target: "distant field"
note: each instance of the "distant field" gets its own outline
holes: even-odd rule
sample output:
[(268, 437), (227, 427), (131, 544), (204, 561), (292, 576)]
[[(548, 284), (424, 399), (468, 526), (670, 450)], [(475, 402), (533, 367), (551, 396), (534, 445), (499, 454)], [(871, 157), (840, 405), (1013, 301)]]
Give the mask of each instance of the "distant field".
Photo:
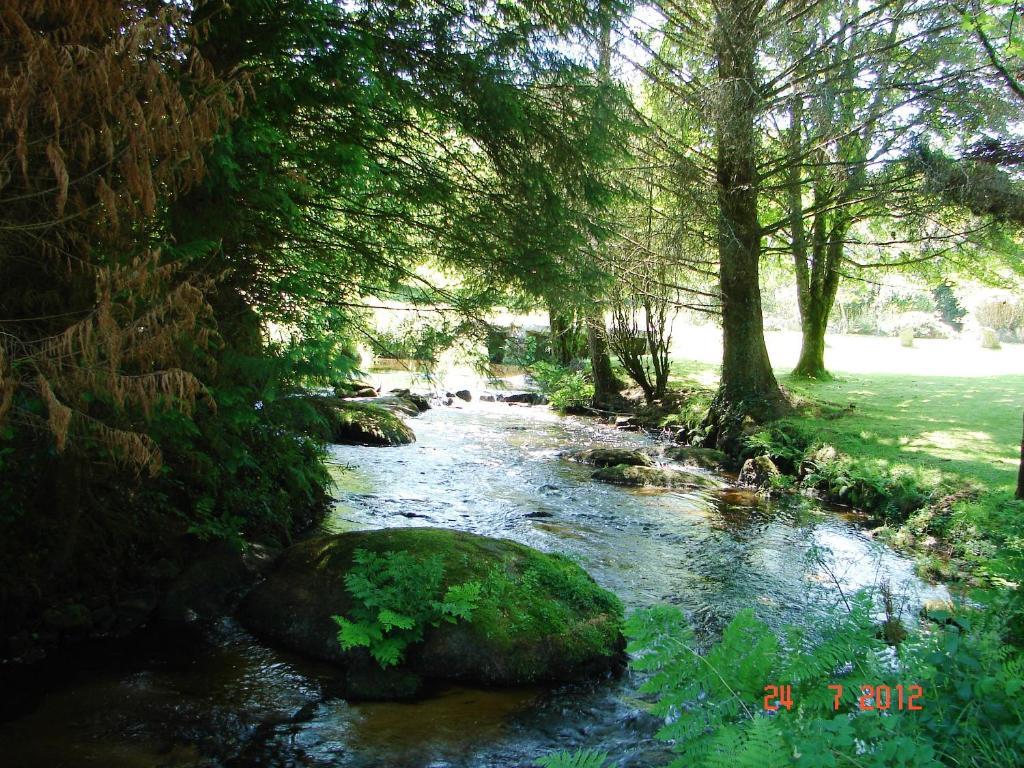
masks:
[[(852, 410), (834, 419), (809, 417), (811, 424), (822, 432), (822, 439), (848, 454), (874, 459), (882, 466), (910, 465), (974, 478), (994, 490), (1011, 488), (1016, 480), (1024, 405), (1024, 345), (1005, 345), (1000, 351), (985, 350), (974, 340), (916, 340), (914, 349), (901, 347), (897, 338), (830, 336), (825, 363), (837, 377), (832, 381), (818, 383), (791, 379), (788, 374), (799, 354), (799, 333), (768, 333), (769, 352), (782, 385), (798, 395)], [(673, 369), (677, 376), (712, 386), (717, 381), (721, 339), (716, 328), (679, 329), (675, 337)]]

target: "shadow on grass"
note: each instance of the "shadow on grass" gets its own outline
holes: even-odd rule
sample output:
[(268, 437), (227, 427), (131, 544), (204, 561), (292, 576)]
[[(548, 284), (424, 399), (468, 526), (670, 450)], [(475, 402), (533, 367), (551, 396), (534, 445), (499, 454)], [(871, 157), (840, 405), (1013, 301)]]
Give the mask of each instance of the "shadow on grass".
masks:
[[(801, 421), (842, 452), (890, 467), (901, 465), (956, 474), (989, 486), (991, 490), (1012, 488), (1016, 481), (1024, 406), (1024, 375), (1007, 375), (987, 377), (932, 377), (892, 374), (841, 374), (831, 381), (808, 381), (777, 372), (781, 385), (805, 401)], [(673, 377), (714, 387), (717, 377), (717, 366), (691, 361), (673, 362)]]

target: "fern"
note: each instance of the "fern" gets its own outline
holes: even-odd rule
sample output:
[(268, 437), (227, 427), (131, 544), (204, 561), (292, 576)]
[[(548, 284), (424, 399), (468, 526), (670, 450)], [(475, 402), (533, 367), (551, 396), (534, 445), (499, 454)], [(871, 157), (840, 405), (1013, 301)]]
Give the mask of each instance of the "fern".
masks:
[[(967, 632), (955, 625), (912, 636), (894, 651), (878, 638), (873, 619), (874, 601), (867, 593), (853, 596), (847, 612), (828, 617), (805, 629), (788, 628), (779, 636), (747, 610), (737, 615), (716, 643), (701, 654), (680, 610), (663, 606), (633, 614), (626, 624), (633, 669), (646, 675), (641, 691), (655, 695), (652, 711), (666, 720), (657, 736), (670, 742), (680, 757), (673, 765), (701, 768), (794, 767), (803, 768), (882, 768), (972, 765), (989, 768), (1017, 764), (1024, 749), (1024, 656), (1002, 644), (1000, 618), (988, 613)], [(863, 685), (887, 685), (894, 693), (900, 684), (920, 684), (925, 691), (924, 708), (916, 712), (861, 710), (859, 699)], [(768, 714), (763, 707), (764, 685), (791, 685), (792, 708)], [(844, 686), (837, 707), (831, 684)], [(958, 613), (958, 620), (969, 626), (971, 621)]]
[(594, 750), (585, 749), (574, 752), (561, 751), (542, 757), (535, 761), (534, 765), (540, 768), (605, 768), (608, 758), (608, 754)]
[(382, 668), (402, 663), (407, 646), (422, 641), (426, 627), (471, 620), (481, 592), (481, 586), (477, 581), (444, 587), (444, 566), (441, 557), (418, 558), (406, 551), (392, 551), (380, 554), (360, 549), (354, 553), (354, 565), (345, 576), (346, 588), (356, 602), (349, 617), (337, 615), (332, 617), (338, 628), (337, 640), (344, 651), (365, 646)]

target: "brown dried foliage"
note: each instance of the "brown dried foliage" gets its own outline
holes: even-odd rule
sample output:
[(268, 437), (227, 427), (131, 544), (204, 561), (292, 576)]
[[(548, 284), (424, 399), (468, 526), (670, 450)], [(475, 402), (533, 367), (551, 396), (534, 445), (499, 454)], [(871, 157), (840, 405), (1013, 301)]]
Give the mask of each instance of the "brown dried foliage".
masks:
[(203, 150), (241, 103), (241, 85), (216, 78), (196, 47), (196, 35), (181, 5), (153, 0), (8, 0), (0, 5), (0, 269), (7, 278), (0, 290), (0, 418), (33, 419), (17, 408), (19, 390), (44, 402), (48, 413), (46, 424), (60, 451), (73, 444), (106, 446), (119, 460), (156, 469), (160, 452), (144, 431), (145, 420), (161, 406), (189, 409), (203, 388), (195, 376), (182, 368), (184, 346), (207, 344), (212, 321), (202, 285), (191, 283), (179, 267), (161, 262), (159, 251), (146, 248), (147, 229), (161, 204), (195, 184), (203, 176)]

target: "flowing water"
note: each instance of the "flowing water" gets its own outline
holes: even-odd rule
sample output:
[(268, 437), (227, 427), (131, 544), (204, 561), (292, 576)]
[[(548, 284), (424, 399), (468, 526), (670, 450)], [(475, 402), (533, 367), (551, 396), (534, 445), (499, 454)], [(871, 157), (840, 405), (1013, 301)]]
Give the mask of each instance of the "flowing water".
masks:
[[(914, 616), (920, 600), (945, 596), (945, 590), (916, 580), (910, 561), (873, 541), (850, 519), (799, 497), (765, 503), (747, 494), (722, 492), (728, 480), (706, 473), (708, 488), (688, 493), (627, 489), (591, 481), (591, 469), (559, 456), (563, 451), (600, 444), (655, 449), (658, 444), (646, 436), (618, 431), (590, 421), (558, 417), (545, 408), (455, 401), (459, 406), (437, 407), (412, 421), (418, 442), (399, 448), (332, 447), (337, 502), (324, 525), (330, 531), (389, 526), (444, 526), (505, 538), (575, 557), (602, 585), (618, 594), (629, 609), (667, 602), (682, 606), (700, 633), (710, 637), (739, 610), (750, 605), (769, 623), (801, 622), (836, 605), (848, 592), (887, 580), (901, 599), (906, 618)], [(624, 767), (665, 763), (663, 749), (652, 736), (659, 724), (643, 711), (633, 675), (552, 689), (483, 690), (455, 687), (415, 703), (349, 703), (332, 694), (331, 668), (261, 644), (228, 618), (214, 626), (155, 630), (125, 642), (77, 652), (72, 663), (54, 662), (0, 697), (20, 696), (18, 717), (0, 724), (0, 764), (7, 766), (168, 766), (410, 766), (525, 766), (549, 750), (587, 746), (609, 751)]]

